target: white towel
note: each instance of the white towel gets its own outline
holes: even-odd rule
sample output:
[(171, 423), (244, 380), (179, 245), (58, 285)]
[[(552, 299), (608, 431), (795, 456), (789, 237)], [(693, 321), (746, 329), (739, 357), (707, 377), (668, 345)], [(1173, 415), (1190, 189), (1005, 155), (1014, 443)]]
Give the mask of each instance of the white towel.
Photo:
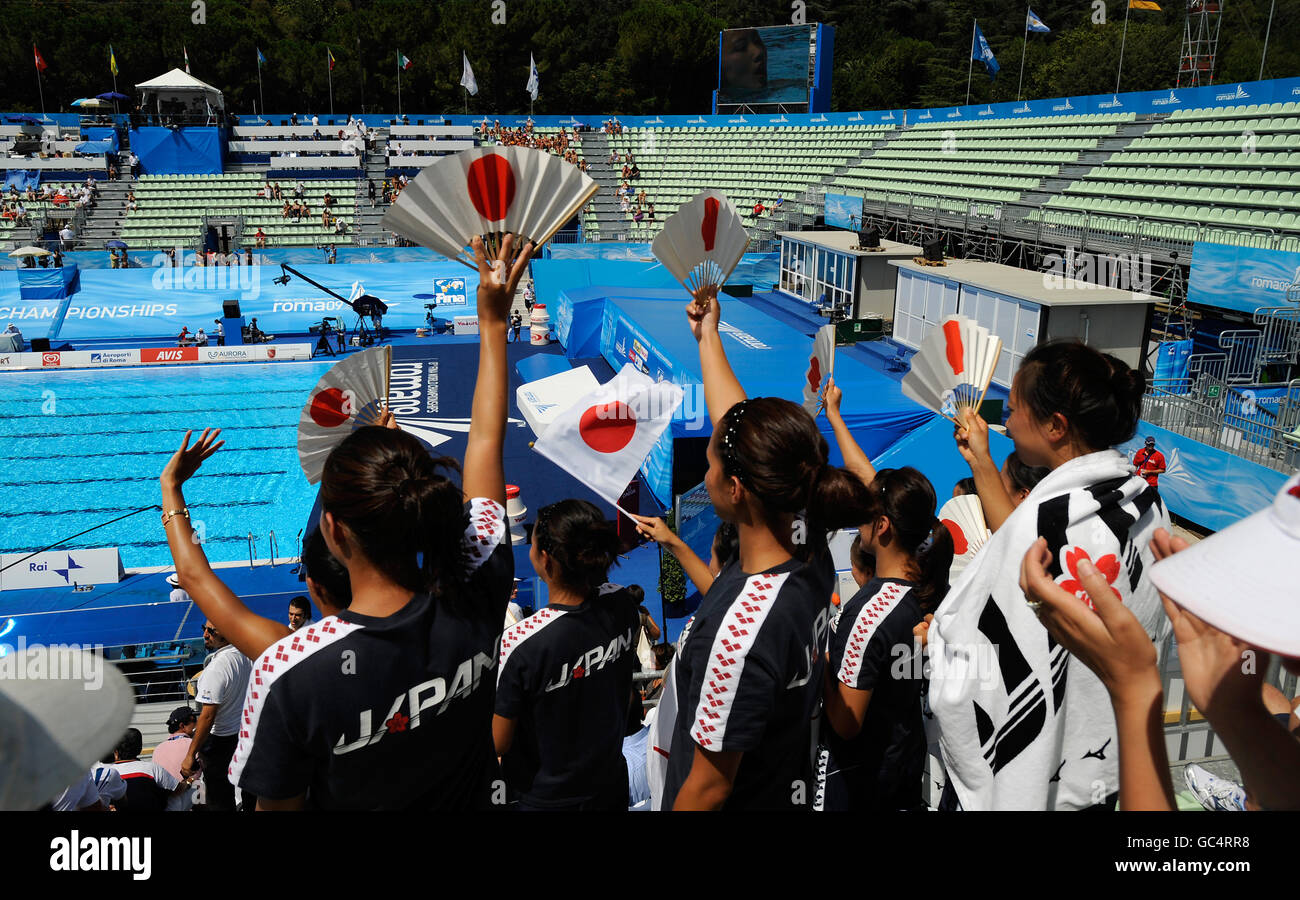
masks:
[(1084, 554), (1101, 570), (1158, 645), (1168, 623), (1147, 572), (1154, 561), (1149, 545), (1154, 530), (1169, 526), (1168, 515), (1158, 495), (1118, 451), (1106, 450), (1077, 458), (1051, 472), (1011, 515), (962, 574), (936, 612), (928, 641), (932, 668), (929, 697), (949, 778), (964, 809), (1078, 809), (1099, 803), (1118, 790), (1118, 754), (1113, 713), (1108, 694), (1096, 676), (1052, 640), (1027, 604), (1019, 585), (1021, 561), (1039, 535), (1046, 538), (1054, 559), (1048, 571), (1066, 588), (1080, 593), (1074, 567)]

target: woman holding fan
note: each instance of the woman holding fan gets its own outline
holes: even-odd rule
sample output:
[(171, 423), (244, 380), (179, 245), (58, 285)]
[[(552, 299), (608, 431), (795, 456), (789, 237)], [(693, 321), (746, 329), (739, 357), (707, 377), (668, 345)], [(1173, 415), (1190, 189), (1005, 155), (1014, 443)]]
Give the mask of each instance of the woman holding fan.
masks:
[[(476, 809), (490, 806), (497, 769), (491, 730), (497, 640), (513, 584), (513, 562), (506, 524), (503, 452), (508, 382), (505, 341), (511, 297), (532, 253), (531, 242), (516, 255), (509, 235), (493, 262), (509, 273), (502, 284), (493, 279), (481, 238), (473, 242), (478, 271), (479, 364), (461, 486), (449, 478), (461, 466), (451, 458), (432, 459), (419, 440), (395, 428), (363, 427), (353, 432), (330, 453), (323, 470), (321, 532), (330, 553), (347, 568), (353, 596), (349, 608), (275, 643), (255, 665), (231, 776), (265, 808), (380, 809)], [(219, 629), (247, 612), (229, 600), (194, 539), (180, 484), (221, 446), (207, 432), (194, 448), (186, 441), (163, 473), (164, 523), (181, 581)]]
[[(1047, 637), (1017, 580), (1019, 563), (1038, 537), (1046, 538), (1050, 577), (1087, 604), (1079, 563), (1086, 561), (1100, 571), (1154, 640), (1164, 623), (1157, 594), (1144, 574), (1154, 562), (1149, 545), (1155, 529), (1168, 526), (1168, 516), (1157, 494), (1112, 447), (1134, 435), (1146, 380), (1120, 360), (1075, 341), (1041, 344), (1027, 354), (1013, 380), (1007, 429), (1021, 463), (1051, 470), (1004, 522), (959, 578), (936, 612), (928, 637), (931, 665), (930, 705), (941, 731), (941, 746), (949, 778), (941, 808), (994, 809), (1077, 809), (1113, 804), (1118, 789), (1114, 747), (1115, 727), (1104, 688), (1093, 674)], [(982, 447), (983, 423), (967, 419), (966, 447)], [(992, 482), (997, 473), (976, 469), (976, 479)]]
[(718, 284), (697, 285), (687, 309), (691, 329), (698, 342), (706, 401), (714, 431), (707, 450), (709, 469), (704, 483), (721, 519), (737, 524), (740, 552), (714, 580), (681, 644), (676, 664), (676, 710), (663, 801), (664, 809), (808, 809), (813, 798), (812, 723), (820, 693), (834, 572), (824, 537), (828, 530), (868, 520), (871, 503), (864, 485), (848, 471), (827, 465), (827, 446), (808, 414), (796, 404), (777, 398), (748, 399), (729, 364), (719, 333)]

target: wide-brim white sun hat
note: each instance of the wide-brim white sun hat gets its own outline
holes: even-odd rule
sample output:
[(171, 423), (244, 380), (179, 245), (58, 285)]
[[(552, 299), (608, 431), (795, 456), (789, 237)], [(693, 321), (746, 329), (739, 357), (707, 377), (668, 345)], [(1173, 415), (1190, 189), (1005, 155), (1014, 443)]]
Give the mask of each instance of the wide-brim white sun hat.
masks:
[(1300, 656), (1300, 473), (1288, 480), (1269, 507), (1152, 566), (1150, 574), (1153, 583), (1165, 596), (1217, 629), (1264, 650), (1291, 657)]

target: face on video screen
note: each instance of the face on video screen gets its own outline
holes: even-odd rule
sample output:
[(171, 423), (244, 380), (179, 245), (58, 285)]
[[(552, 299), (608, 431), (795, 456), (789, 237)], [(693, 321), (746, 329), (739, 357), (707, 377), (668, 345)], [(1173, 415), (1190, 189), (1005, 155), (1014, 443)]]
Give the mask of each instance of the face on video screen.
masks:
[(767, 49), (757, 30), (751, 28), (724, 33), (722, 45), (721, 76), (723, 91), (749, 92), (764, 90), (767, 85)]

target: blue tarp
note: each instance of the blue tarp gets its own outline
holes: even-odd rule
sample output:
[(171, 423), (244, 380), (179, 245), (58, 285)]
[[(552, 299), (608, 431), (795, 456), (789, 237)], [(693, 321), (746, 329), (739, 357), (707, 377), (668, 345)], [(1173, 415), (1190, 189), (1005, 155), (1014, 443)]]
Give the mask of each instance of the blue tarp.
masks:
[(78, 153), (93, 155), (102, 155), (110, 152), (114, 152), (112, 142), (107, 140), (101, 140), (99, 141), (85, 141), (76, 145), (75, 150)]
[(64, 267), (40, 268), (26, 268), (17, 270), (20, 298), (25, 301), (32, 300), (61, 299), (77, 291), (78, 287), (78, 268), (74, 265), (65, 265)]
[(1300, 270), (1300, 253), (1265, 249), (1196, 242), (1193, 247), (1188, 286), (1187, 302), (1250, 313), (1261, 307), (1279, 307), (1287, 305), (1287, 288), (1296, 281)]
[[(590, 335), (592, 318), (600, 315), (600, 355), (616, 370), (629, 360), (654, 379), (662, 378), (683, 385), (686, 394), (670, 429), (655, 447), (642, 470), (650, 490), (665, 508), (671, 503), (674, 439), (708, 436), (712, 432), (703, 397), (697, 345), (686, 323), (681, 287), (665, 289), (607, 288), (604, 303), (595, 298), (596, 290), (565, 292), (578, 298), (569, 328), (571, 335)], [(728, 300), (724, 305), (720, 330), (734, 370), (749, 396), (776, 396), (802, 402), (802, 380), (812, 342), (744, 302)], [(934, 416), (903, 396), (897, 382), (856, 361), (843, 356), (836, 363), (836, 378), (845, 393), (844, 416), (852, 433), (869, 455), (879, 452)], [(817, 423), (831, 446), (831, 460), (838, 465), (842, 460), (835, 446), (830, 426), (822, 416)]]
[(84, 140), (98, 142), (109, 141), (109, 152), (117, 153), (119, 149), (119, 144), (117, 131), (115, 127), (88, 127), (80, 129)]
[(1167, 472), (1159, 476), (1159, 491), (1170, 511), (1205, 528), (1217, 531), (1267, 506), (1286, 480), (1287, 475), (1142, 421), (1134, 438), (1118, 448), (1131, 459), (1148, 435), (1155, 436), (1158, 450), (1166, 457)]
[[(940, 506), (949, 499), (953, 488), (958, 481), (971, 476), (970, 467), (960, 455), (953, 438), (953, 424), (948, 420), (936, 415), (931, 421), (907, 435), (872, 460), (877, 469), (911, 466), (922, 472), (932, 483)], [(1014, 447), (1011, 439), (992, 431), (989, 436), (991, 456), (1000, 468)]]
[(157, 127), (143, 127), (130, 132), (130, 146), (139, 160), (140, 174), (222, 174), (226, 145), (226, 133), (224, 129), (212, 127), (171, 128)]
[(7, 192), (11, 187), (21, 191), (26, 191), (29, 187), (34, 188), (40, 185), (40, 172), (36, 170), (9, 170), (3, 185), (3, 190)]
[[(607, 249), (601, 244), (561, 244), (551, 249), (552, 257), (544, 260), (534, 260), (532, 267), (538, 302), (550, 305), (558, 301), (560, 291), (596, 285), (632, 288), (660, 288), (675, 289), (683, 304), (690, 299), (685, 290), (675, 279), (649, 252), (647, 244), (619, 244)], [(729, 284), (752, 284), (755, 291), (767, 291), (779, 280), (779, 253), (754, 253), (744, 255), (728, 280)]]

